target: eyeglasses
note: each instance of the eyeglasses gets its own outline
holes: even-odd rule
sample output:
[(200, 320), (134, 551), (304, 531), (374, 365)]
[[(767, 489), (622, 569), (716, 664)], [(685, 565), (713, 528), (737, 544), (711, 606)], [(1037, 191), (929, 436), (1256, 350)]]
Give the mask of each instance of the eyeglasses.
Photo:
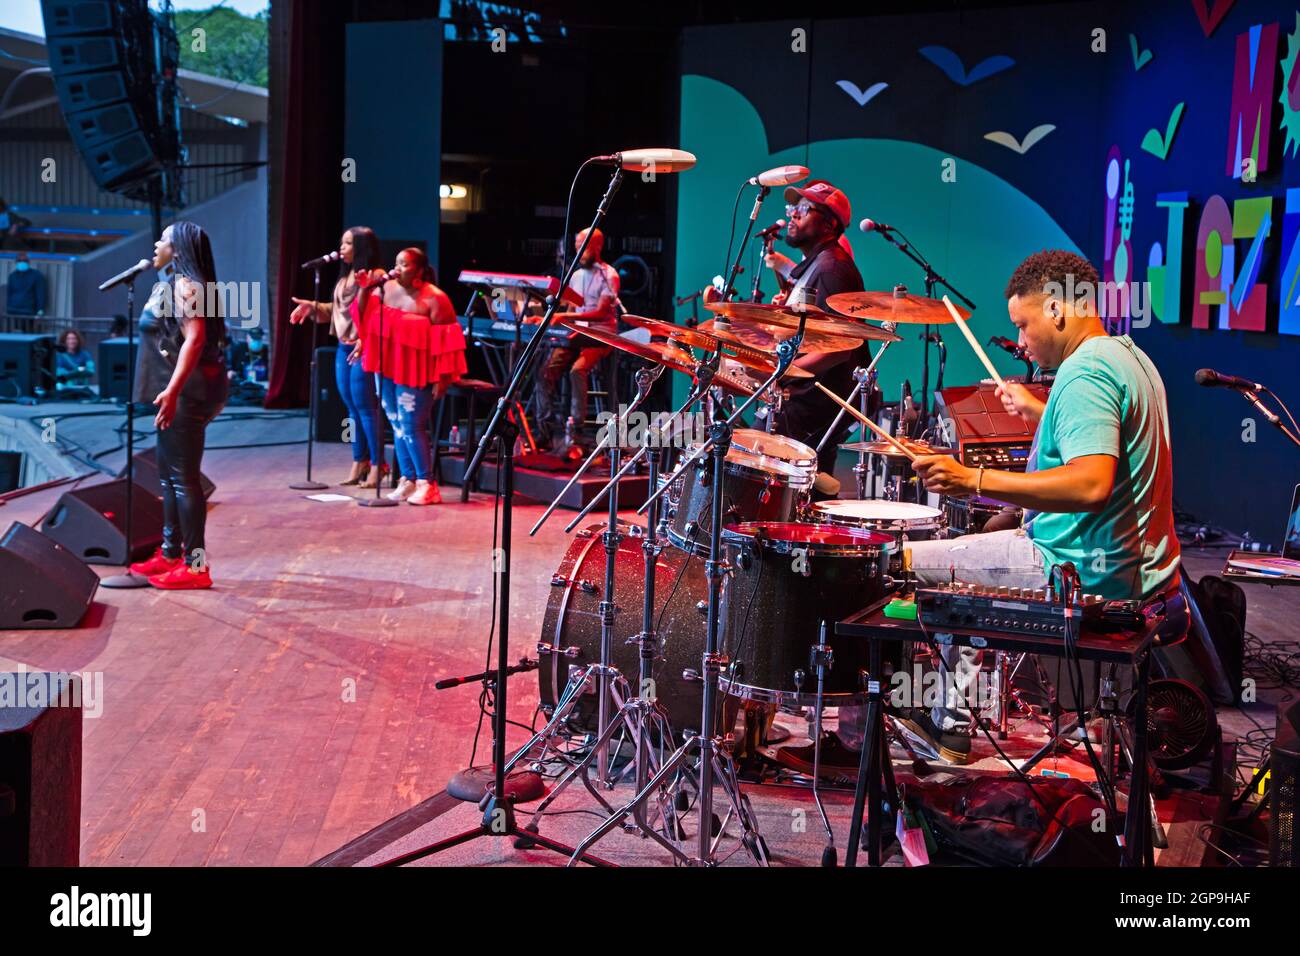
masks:
[(819, 208), (814, 204), (805, 199), (796, 205), (786, 205), (786, 215), (791, 218), (802, 218), (811, 212), (820, 212)]

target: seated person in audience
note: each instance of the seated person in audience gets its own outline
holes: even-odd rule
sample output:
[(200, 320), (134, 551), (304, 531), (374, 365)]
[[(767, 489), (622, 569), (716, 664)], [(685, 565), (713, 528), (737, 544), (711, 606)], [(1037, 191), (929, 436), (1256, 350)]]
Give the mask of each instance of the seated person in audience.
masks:
[(0, 196), (0, 249), (12, 246), (16, 248), (26, 248), (26, 244), (21, 235), (23, 229), (30, 225), (30, 221), (11, 210), (4, 199)]
[(63, 334), (57, 356), (57, 387), (60, 391), (69, 389), (84, 390), (91, 384), (95, 371), (95, 365), (89, 352), (85, 349), (83, 340), (79, 332), (74, 329), (69, 329)]

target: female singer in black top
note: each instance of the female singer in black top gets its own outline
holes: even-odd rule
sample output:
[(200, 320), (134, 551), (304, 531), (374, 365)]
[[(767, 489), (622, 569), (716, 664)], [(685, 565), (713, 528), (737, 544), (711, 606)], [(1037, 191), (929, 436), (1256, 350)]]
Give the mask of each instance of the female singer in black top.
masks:
[(226, 328), (221, 313), (216, 274), (209, 240), (205, 232), (193, 222), (183, 221), (169, 225), (155, 245), (153, 266), (168, 273), (167, 281), (158, 283), (141, 316), (136, 401), (156, 404), (157, 460), (163, 503), (163, 544), (151, 559), (131, 565), (132, 572), (148, 576), (152, 586), (165, 589), (195, 589), (212, 587), (205, 544), (206, 504), (199, 479), (207, 425), (225, 407), (229, 386), (225, 357)]

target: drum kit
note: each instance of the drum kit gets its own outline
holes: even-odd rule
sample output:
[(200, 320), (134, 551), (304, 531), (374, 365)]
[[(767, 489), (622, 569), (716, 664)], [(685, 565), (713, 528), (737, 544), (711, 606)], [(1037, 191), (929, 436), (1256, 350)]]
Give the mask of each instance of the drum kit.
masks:
[[(725, 701), (745, 707), (814, 712), (818, 748), (822, 708), (864, 702), (868, 661), (863, 648), (834, 639), (833, 625), (892, 589), (906, 541), (945, 535), (949, 519), (943, 510), (899, 500), (859, 498), (814, 501), (818, 450), (778, 434), (736, 425), (756, 401), (779, 402), (782, 389), (811, 375), (792, 363), (802, 351), (847, 351), (869, 340), (882, 343), (853, 397), (863, 404), (881, 353), (900, 338), (893, 323), (950, 321), (941, 303), (904, 294), (859, 293), (831, 298), (832, 313), (814, 307), (733, 302), (706, 303), (718, 318), (693, 328), (635, 316), (624, 317), (651, 340), (571, 323), (570, 328), (651, 363), (636, 374), (637, 396), (603, 431), (574, 481), (602, 454), (608, 456), (611, 480), (565, 529), (572, 532), (603, 499), (607, 519), (577, 531), (554, 576), (538, 649), (541, 702), (550, 719), (506, 766), (542, 768), (559, 760), (568, 765), (533, 815), (532, 832), (557, 796), (573, 782), (581, 782), (608, 816), (576, 849), (571, 864), (616, 827), (639, 832), (664, 847), (680, 865), (716, 865), (731, 820), (739, 822), (740, 838), (728, 854), (745, 850), (760, 866), (768, 863), (768, 853), (739, 780), (723, 718)], [(624, 460), (623, 427), (664, 368), (691, 377), (687, 400), (645, 435), (643, 445)], [(638, 512), (647, 515), (645, 528), (619, 519), (619, 480), (645, 460), (653, 493)], [(673, 442), (678, 423), (698, 405), (709, 423), (704, 441)], [(628, 773), (635, 772), (635, 796), (613, 808), (603, 795)], [(881, 441), (841, 445), (861, 455), (903, 456), (892, 443)], [(621, 735), (631, 745), (632, 759), (617, 769), (611, 742)], [(685, 838), (684, 817), (697, 812), (695, 849)], [(681, 444), (681, 461), (661, 475), (669, 447)], [(727, 812), (721, 820), (713, 812), (715, 783)], [(535, 534), (554, 511), (553, 502), (531, 531)], [(821, 443), (836, 436), (842, 419), (836, 419)], [(570, 741), (576, 733), (589, 743), (575, 750)]]

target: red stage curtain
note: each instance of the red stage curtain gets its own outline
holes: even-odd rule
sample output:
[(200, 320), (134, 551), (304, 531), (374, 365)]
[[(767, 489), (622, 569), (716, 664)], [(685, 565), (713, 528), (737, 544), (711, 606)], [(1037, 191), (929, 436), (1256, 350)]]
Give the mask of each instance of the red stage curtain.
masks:
[[(272, 358), (266, 408), (301, 406), (309, 402), (311, 333), (310, 326), (290, 326), (291, 296), (311, 297), (313, 276), (298, 267), (304, 261), (336, 248), (342, 224), (343, 65), (345, 12), (347, 5), (325, 0), (271, 0), (270, 120), (270, 197), (273, 289), (272, 302)], [(322, 273), (322, 300), (329, 297), (337, 273), (328, 267)], [(333, 341), (323, 326), (320, 344)]]

